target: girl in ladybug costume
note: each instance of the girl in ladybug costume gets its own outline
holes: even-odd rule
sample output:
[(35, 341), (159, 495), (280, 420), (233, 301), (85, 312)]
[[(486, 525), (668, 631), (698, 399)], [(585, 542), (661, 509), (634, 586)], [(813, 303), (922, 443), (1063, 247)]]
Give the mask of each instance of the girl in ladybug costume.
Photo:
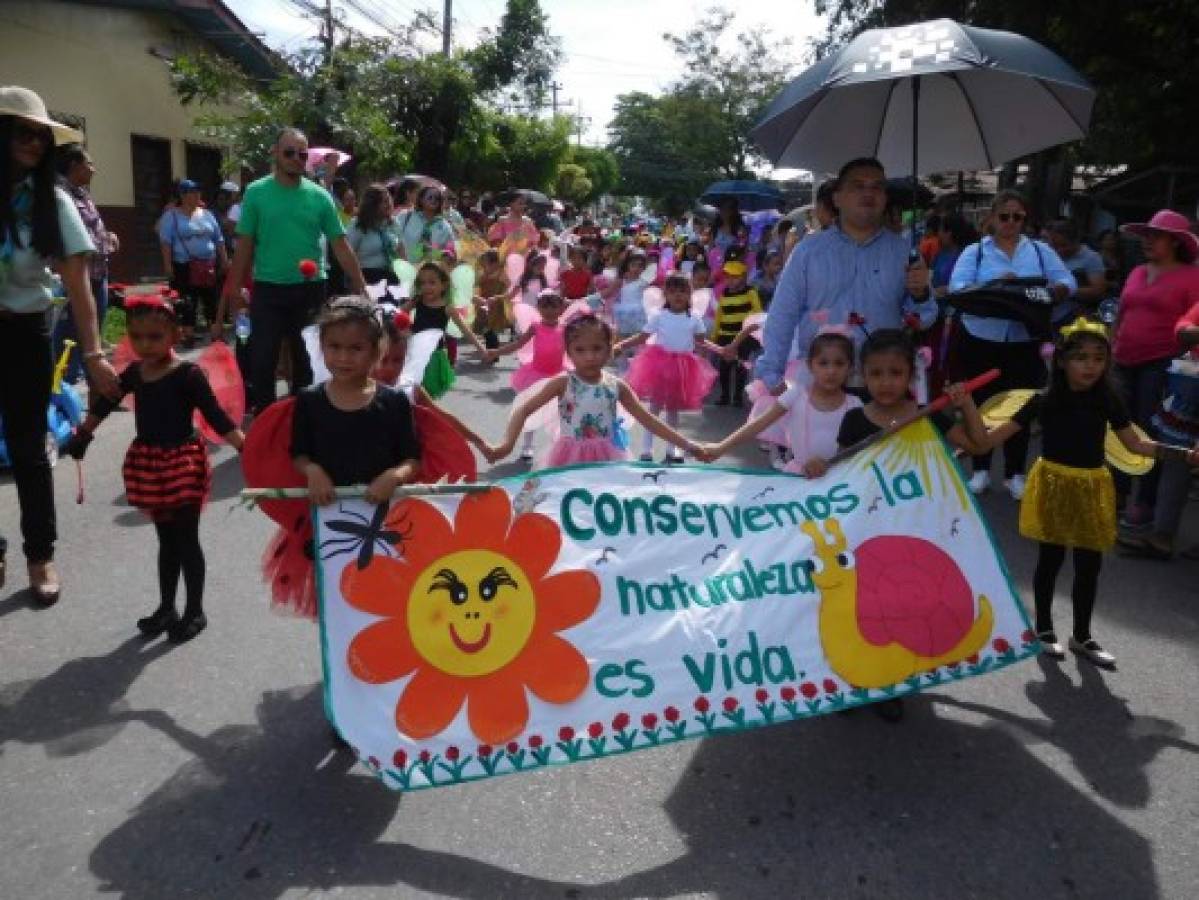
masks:
[[(147, 296), (126, 300), (128, 334), (136, 359), (120, 375), (121, 396), (132, 393), (135, 399), (136, 437), (127, 452), (122, 470), (129, 502), (153, 519), (159, 543), (158, 564), (160, 603), (156, 610), (136, 623), (139, 630), (149, 638), (167, 632), (171, 642), (189, 641), (207, 627), (202, 602), (206, 565), (199, 539), (199, 517), (210, 490), (212, 474), (206, 447), (194, 428), (193, 415), (198, 409), (213, 430), (240, 451), (244, 436), (218, 403), (201, 367), (176, 357), (173, 348), (180, 338), (174, 306), (163, 296)], [(77, 460), (82, 460), (100, 422), (120, 405), (118, 401), (96, 395), (89, 413), (63, 450)], [(181, 617), (176, 610), (176, 593), (181, 574), (186, 588), (186, 603)]]

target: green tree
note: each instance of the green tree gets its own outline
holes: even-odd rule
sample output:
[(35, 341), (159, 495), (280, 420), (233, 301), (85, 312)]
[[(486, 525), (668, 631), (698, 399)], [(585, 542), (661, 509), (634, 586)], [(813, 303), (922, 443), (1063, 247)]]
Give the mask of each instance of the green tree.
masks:
[(542, 11), (538, 0), (508, 0), (505, 12), (496, 30), (484, 30), (484, 41), (465, 54), (465, 60), (474, 75), (478, 89), (485, 94), (509, 92), (509, 99), (526, 99), (535, 104), (541, 103), (560, 63), (562, 54), (560, 41), (550, 33), (548, 16)]
[(752, 177), (754, 165), (762, 164), (747, 136), (764, 108), (782, 88), (793, 69), (788, 42), (772, 42), (759, 30), (743, 32), (733, 42), (726, 37), (733, 17), (731, 12), (713, 7), (685, 34), (662, 36), (682, 62), (687, 75), (658, 96), (636, 91), (618, 96), (610, 129), (609, 150), (616, 156), (621, 176), (617, 192), (655, 198), (656, 209), (675, 213), (688, 204), (713, 179)]
[(559, 165), (553, 193), (556, 197), (573, 204), (582, 204), (591, 196), (593, 186), (584, 167), (572, 162), (565, 162)]
[(483, 190), (498, 190), (510, 187), (528, 188), (544, 191), (553, 191), (559, 167), (569, 152), (570, 123), (567, 119), (546, 120), (525, 116), (502, 114), (488, 107), (479, 106), (474, 111), (462, 134), (450, 148), (450, 164), (446, 174), (453, 182), (469, 184)]
[(591, 184), (591, 192), (580, 202), (590, 203), (613, 191), (619, 182), (620, 174), (618, 163), (615, 156), (608, 150), (600, 148), (576, 147), (569, 152), (568, 157), (569, 161), (583, 167)]
[[(508, 128), (517, 141), (504, 149), (501, 169), (536, 178), (539, 185), (549, 185), (565, 152), (565, 139), (557, 139), (557, 126), (539, 130), (511, 122), (497, 122), (482, 102), (482, 95), (511, 87), (536, 92), (552, 75), (560, 54), (537, 0), (508, 0), (505, 13), (495, 32), (488, 32), (478, 47), (452, 57), (422, 52), (417, 38), (430, 27), (427, 14), (418, 14), (409, 28), (392, 40), (352, 34), (327, 56), (323, 48), (311, 47), (286, 57), (287, 70), (267, 86), (252, 83), (232, 65), (210, 54), (177, 57), (172, 68), (175, 89), (183, 104), (198, 107), (197, 124), (229, 147), (228, 168), (261, 168), (279, 127), (292, 124), (305, 130), (314, 142), (348, 149), (357, 160), (360, 173), (373, 178), (414, 170), (444, 178), (452, 171), (465, 172), (454, 156), (475, 153), (461, 138), (468, 133)], [(548, 150), (542, 137), (555, 135)]]
[(795, 68), (790, 40), (771, 42), (761, 28), (737, 34), (733, 51), (725, 50), (725, 37), (733, 18), (733, 12), (714, 6), (707, 11), (693, 27), (682, 35), (664, 34), (663, 38), (680, 59), (687, 74), (672, 92), (686, 100), (691, 108), (708, 106), (706, 118), (718, 127), (709, 137), (720, 157), (720, 173), (729, 179), (751, 176), (750, 163), (761, 162), (749, 140), (749, 133), (763, 111), (787, 82)]

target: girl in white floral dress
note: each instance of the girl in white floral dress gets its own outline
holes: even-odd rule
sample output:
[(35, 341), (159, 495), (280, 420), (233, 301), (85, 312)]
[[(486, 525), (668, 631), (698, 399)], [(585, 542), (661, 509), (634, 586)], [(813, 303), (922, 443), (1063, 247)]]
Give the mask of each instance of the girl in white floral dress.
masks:
[(622, 442), (617, 404), (623, 405), (634, 420), (659, 437), (694, 454), (697, 448), (694, 442), (682, 436), (648, 411), (624, 381), (603, 370), (612, 355), (612, 328), (594, 316), (584, 315), (565, 326), (566, 352), (575, 369), (546, 379), (537, 391), (533, 392), (514, 408), (501, 445), (488, 447), (484, 452), (492, 463), (504, 458), (512, 452), (526, 420), (553, 399), (557, 401), (560, 415), (560, 435), (549, 450), (543, 465), (552, 466), (623, 460), (628, 453)]

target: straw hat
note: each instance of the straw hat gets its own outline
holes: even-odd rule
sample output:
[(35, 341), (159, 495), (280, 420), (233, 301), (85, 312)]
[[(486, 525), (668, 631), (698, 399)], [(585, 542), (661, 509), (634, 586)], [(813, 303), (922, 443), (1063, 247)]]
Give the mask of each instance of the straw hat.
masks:
[(0, 116), (15, 116), (47, 127), (52, 131), (56, 145), (75, 143), (83, 143), (84, 137), (82, 133), (50, 118), (43, 100), (34, 92), (24, 87), (9, 85), (0, 87)]
[(1156, 232), (1169, 233), (1178, 239), (1186, 261), (1194, 261), (1199, 254), (1199, 238), (1190, 229), (1190, 223), (1184, 215), (1168, 209), (1157, 211), (1148, 223), (1130, 223), (1120, 226), (1120, 232), (1135, 234), (1142, 237)]

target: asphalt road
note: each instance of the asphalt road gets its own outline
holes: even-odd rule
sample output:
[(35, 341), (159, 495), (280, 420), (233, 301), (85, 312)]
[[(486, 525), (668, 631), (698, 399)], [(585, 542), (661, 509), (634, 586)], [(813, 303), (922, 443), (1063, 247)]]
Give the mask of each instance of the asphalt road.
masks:
[[(316, 629), (270, 613), (257, 565), (271, 529), (264, 515), (236, 508), (239, 466), (227, 448), (216, 454), (216, 493), (203, 521), (210, 628), (181, 648), (138, 639), (132, 623), (156, 604), (153, 529), (124, 503), (119, 471), (133, 416), (118, 413), (101, 429), (87, 462), (88, 499), (78, 507), (71, 462), (56, 470), (63, 600), (50, 611), (29, 606), (20, 554), (13, 554), (0, 602), (0, 897), (58, 900), (104, 893), (126, 898), (224, 897), (515, 897), (1110, 898), (1194, 897), (1199, 890), (1199, 605), (1195, 562), (1156, 563), (1111, 557), (1105, 562), (1095, 633), (1121, 660), (1118, 673), (1104, 673), (1072, 659), (1061, 665), (1032, 662), (913, 698), (899, 726), (867, 713), (830, 717), (472, 785), (400, 796), (383, 788), (346, 754), (332, 751), (320, 704)], [(510, 397), (505, 366), (487, 372), (468, 362), (446, 405), (498, 436)], [(994, 493), (984, 502), (1022, 591), (1029, 591), (1034, 550), (1015, 533), (1015, 503)], [(713, 408), (684, 418), (684, 430), (713, 438), (734, 427), (740, 414)], [(16, 490), (0, 475), (0, 532), (17, 536)], [(1068, 586), (1062, 579), (1062, 622), (1068, 621)], [(742, 461), (761, 462), (755, 448)]]

